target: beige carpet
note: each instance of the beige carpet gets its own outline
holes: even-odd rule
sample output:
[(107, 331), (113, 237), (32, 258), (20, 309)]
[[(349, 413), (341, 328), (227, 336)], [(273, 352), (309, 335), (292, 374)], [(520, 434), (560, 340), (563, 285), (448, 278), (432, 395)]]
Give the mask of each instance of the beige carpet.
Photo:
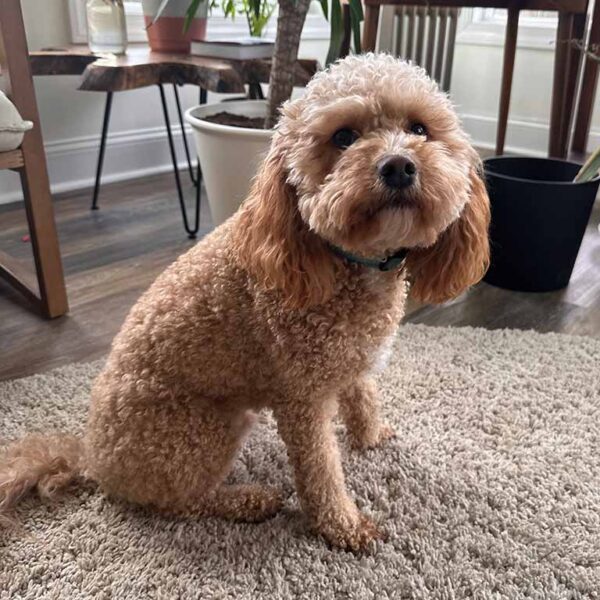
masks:
[[(233, 524), (211, 519), (198, 522), (164, 518), (103, 500), (93, 489), (73, 491), (53, 507), (29, 501), (20, 512), (25, 531), (0, 538), (0, 598), (146, 598), (259, 599), (263, 598), (438, 599), (571, 599), (600, 597), (600, 340), (525, 332), (404, 326), (387, 370), (380, 378), (387, 414), (399, 434), (387, 447), (363, 454), (345, 453), (347, 480), (361, 508), (384, 524), (390, 538), (367, 557), (332, 550), (307, 533), (294, 496), (284, 450), (267, 417), (255, 431), (236, 466), (235, 479), (263, 481), (280, 485), (289, 497), (284, 511), (271, 521), (258, 525)], [(52, 373), (0, 384), (0, 433), (9, 439), (33, 429), (80, 430), (85, 417), (89, 385), (98, 365), (73, 365)]]

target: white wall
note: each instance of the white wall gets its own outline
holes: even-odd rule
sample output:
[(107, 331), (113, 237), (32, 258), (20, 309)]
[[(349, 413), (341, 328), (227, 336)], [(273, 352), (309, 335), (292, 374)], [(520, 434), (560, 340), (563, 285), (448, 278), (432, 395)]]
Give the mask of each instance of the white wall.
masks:
[[(507, 147), (518, 152), (543, 155), (547, 153), (554, 53), (553, 48), (545, 49), (522, 48), (517, 50), (511, 100), (507, 138)], [(456, 47), (452, 81), (452, 95), (467, 128), (481, 145), (493, 147), (495, 139), (501, 78), (503, 47), (458, 43)], [(597, 99), (592, 124), (589, 147), (600, 145), (600, 117)]]
[[(53, 191), (58, 192), (90, 186), (93, 181), (104, 103), (104, 94), (77, 91), (78, 77), (52, 77), (37, 77), (35, 82)], [(157, 88), (146, 88), (115, 95), (109, 142), (105, 165), (105, 182), (169, 170), (170, 162)], [(459, 43), (456, 48), (452, 85), (452, 95), (474, 140), (480, 145), (490, 146), (494, 143), (502, 56), (502, 46), (483, 46)], [(517, 56), (507, 146), (534, 153), (544, 153), (547, 145), (547, 128), (552, 70), (553, 50), (519, 49)], [(22, 0), (30, 49), (69, 44), (70, 36), (67, 0)], [(0, 203), (18, 199), (21, 195), (17, 175), (3, 171), (0, 175)], [(327, 44), (323, 41), (306, 41), (301, 48), (301, 55), (324, 59)], [(197, 102), (197, 90), (189, 86), (183, 90), (183, 101), (186, 108)], [(592, 144), (600, 144), (600, 116), (597, 109), (594, 116)], [(171, 105), (172, 121), (175, 113)], [(211, 94), (208, 101), (216, 97)]]
[[(77, 91), (79, 77), (69, 76), (35, 77), (35, 84), (53, 192), (58, 192), (88, 187), (93, 184), (105, 99), (104, 93)], [(158, 90), (155, 86), (122, 93), (115, 94), (104, 170), (103, 183), (169, 170), (171, 164)], [(49, 47), (60, 47), (71, 42), (67, 0), (22, 0), (29, 46), (33, 50)], [(18, 175), (8, 172), (0, 172), (0, 204), (22, 198)], [(327, 45), (323, 42), (308, 41), (302, 45), (301, 51), (304, 56), (315, 56), (323, 62)], [(183, 106), (187, 108), (197, 103), (198, 89), (187, 85), (181, 92)], [(171, 88), (167, 86), (167, 95), (171, 101), (170, 109), (172, 123), (176, 120)], [(179, 156), (184, 159), (181, 137), (177, 134)], [(216, 99), (218, 95), (209, 94), (209, 101)]]

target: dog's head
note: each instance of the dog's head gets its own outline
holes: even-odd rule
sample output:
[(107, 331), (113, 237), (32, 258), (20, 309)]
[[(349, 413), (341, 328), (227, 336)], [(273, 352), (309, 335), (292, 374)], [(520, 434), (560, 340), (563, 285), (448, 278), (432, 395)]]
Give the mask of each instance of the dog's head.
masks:
[(480, 176), (480, 162), (449, 101), (423, 70), (387, 55), (351, 56), (314, 77), (302, 98), (286, 103), (270, 150), (240, 217), (245, 228), (240, 256), (264, 285), (281, 289), (293, 306), (306, 306), (326, 300), (331, 293), (336, 267), (329, 243), (364, 257), (384, 257), (403, 248), (409, 249), (408, 262), (413, 294), (423, 301), (438, 302), (454, 297), (483, 276), (488, 260), (489, 201)]

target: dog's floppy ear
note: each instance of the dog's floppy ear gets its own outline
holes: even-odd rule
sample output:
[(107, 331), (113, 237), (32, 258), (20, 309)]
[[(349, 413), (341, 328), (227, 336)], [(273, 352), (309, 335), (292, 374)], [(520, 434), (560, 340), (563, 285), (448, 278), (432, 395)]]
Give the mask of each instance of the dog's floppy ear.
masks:
[(305, 308), (326, 302), (332, 295), (335, 275), (335, 266), (330, 253), (321, 239), (309, 230), (299, 214), (295, 191), (287, 181), (282, 152), (278, 150), (275, 142), (256, 179), (249, 197), (241, 209), (237, 246), (239, 261), (255, 278), (264, 289), (278, 289), (283, 295), (286, 305), (291, 308)]
[(489, 265), (489, 248), (488, 231), (490, 219), (489, 201), (485, 185), (480, 176), (478, 167), (473, 167), (470, 174), (471, 190), (470, 197), (465, 205), (459, 218), (442, 233), (435, 244), (430, 247), (411, 251), (408, 257), (408, 269), (413, 281), (412, 294), (418, 301), (430, 303), (440, 303), (457, 296), (470, 286), (478, 282), (484, 275)]

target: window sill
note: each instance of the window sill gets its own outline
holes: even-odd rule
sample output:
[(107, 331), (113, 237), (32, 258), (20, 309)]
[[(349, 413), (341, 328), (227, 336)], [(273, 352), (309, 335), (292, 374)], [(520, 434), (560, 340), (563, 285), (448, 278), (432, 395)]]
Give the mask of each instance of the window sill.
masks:
[[(211, 14), (208, 20), (208, 35), (212, 37), (227, 38), (233, 39), (248, 35), (248, 29), (245, 20), (240, 17), (233, 21), (217, 14)], [(127, 20), (128, 42), (146, 42), (147, 38), (142, 8), (140, 2), (129, 2), (125, 1)], [(87, 43), (87, 30), (84, 0), (70, 0), (69, 4), (71, 21), (72, 41), (76, 43)], [(330, 34), (329, 25), (325, 18), (317, 12), (310, 12), (307, 17), (302, 36), (302, 40), (329, 40)], [(274, 40), (276, 29), (276, 16), (274, 16), (266, 29), (265, 38)]]

